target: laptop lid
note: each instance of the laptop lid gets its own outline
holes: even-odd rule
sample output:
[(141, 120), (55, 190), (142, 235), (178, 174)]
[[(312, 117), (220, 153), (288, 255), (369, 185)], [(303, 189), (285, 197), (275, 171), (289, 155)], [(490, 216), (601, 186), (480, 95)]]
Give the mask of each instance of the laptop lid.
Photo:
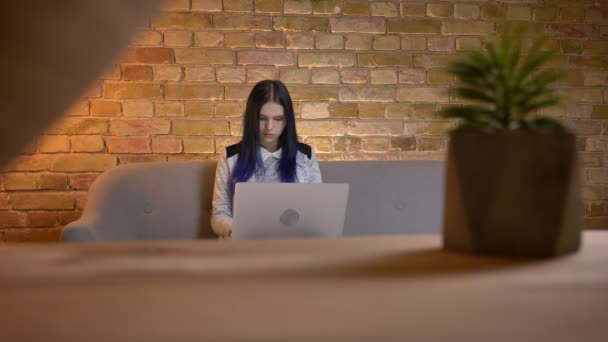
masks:
[(236, 183), (233, 210), (233, 218), (232, 239), (315, 237), (338, 237), (342, 235), (347, 204), (349, 188), (348, 184), (254, 183)]

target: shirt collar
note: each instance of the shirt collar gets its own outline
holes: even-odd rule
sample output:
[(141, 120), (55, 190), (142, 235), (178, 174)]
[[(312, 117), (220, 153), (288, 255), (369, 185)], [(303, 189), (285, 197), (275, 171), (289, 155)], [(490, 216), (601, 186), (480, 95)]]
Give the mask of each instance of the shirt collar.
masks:
[(261, 152), (261, 157), (263, 161), (266, 161), (269, 157), (273, 157), (277, 159), (280, 159), (282, 155), (282, 149), (280, 148), (276, 151), (271, 153), (263, 147), (260, 146)]

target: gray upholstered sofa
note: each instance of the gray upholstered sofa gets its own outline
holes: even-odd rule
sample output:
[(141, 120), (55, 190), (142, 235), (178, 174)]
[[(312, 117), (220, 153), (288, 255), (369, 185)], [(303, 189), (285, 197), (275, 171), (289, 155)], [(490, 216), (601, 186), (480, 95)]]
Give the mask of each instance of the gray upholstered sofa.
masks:
[[(198, 162), (146, 163), (120, 166), (101, 175), (91, 186), (88, 200), (81, 218), (65, 227), (62, 237), (64, 241), (153, 240), (169, 239), (174, 240), (205, 238), (216, 238), (209, 222), (216, 161)], [(344, 232), (344, 236), (363, 235), (426, 233), (440, 233), (443, 204), (444, 163), (440, 161), (326, 161), (320, 163), (324, 183), (350, 183), (350, 190)]]

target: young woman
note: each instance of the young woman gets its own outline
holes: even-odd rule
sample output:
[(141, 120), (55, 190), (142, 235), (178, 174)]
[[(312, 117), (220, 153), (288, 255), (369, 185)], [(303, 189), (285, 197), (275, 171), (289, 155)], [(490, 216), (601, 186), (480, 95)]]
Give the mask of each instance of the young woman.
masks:
[(243, 123), (243, 136), (239, 143), (226, 147), (218, 163), (213, 194), (211, 224), (214, 231), (222, 238), (230, 237), (232, 230), (232, 202), (235, 184), (239, 182), (322, 183), (319, 166), (311, 146), (298, 142), (292, 101), (287, 89), (282, 82), (275, 80), (264, 80), (255, 85), (248, 96)]

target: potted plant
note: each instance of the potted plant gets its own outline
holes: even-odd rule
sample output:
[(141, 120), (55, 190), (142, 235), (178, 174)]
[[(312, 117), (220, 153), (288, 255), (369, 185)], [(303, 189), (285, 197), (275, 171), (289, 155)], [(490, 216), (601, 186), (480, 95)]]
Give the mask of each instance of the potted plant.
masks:
[(490, 37), (484, 50), (472, 51), (464, 60), (452, 63), (449, 69), (460, 81), (454, 91), (466, 104), (443, 109), (439, 114), (444, 117), (461, 119), (459, 126), (449, 134), (446, 174), (446, 190), (444, 208), (443, 241), (444, 248), (481, 255), (528, 257), (548, 257), (573, 252), (579, 249), (582, 221), (582, 208), (577, 161), (575, 134), (555, 120), (532, 115), (539, 109), (560, 103), (553, 86), (558, 77), (555, 71), (541, 68), (554, 56), (554, 51), (546, 48), (546, 40), (538, 39), (524, 52), (524, 30), (508, 26), (500, 37)]

